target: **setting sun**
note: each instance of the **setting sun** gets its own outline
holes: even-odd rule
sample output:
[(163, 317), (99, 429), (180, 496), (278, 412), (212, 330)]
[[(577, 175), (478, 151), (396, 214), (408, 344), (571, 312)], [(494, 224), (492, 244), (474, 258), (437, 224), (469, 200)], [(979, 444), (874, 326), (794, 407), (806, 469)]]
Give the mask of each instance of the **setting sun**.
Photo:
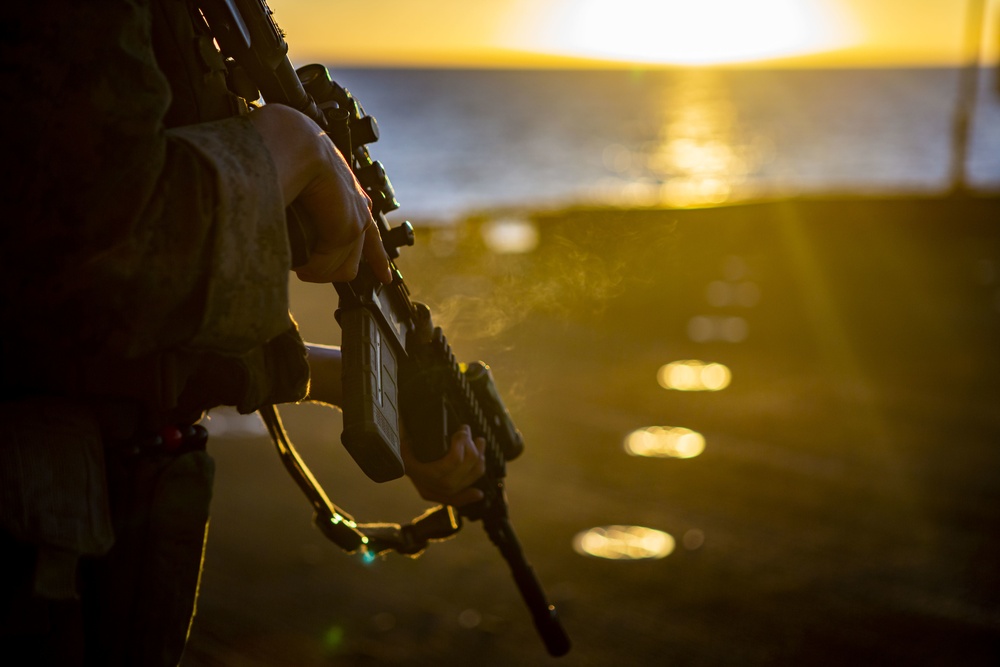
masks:
[(541, 23), (525, 46), (544, 53), (615, 61), (654, 64), (699, 65), (741, 62), (809, 54), (848, 46), (852, 39), (839, 16), (823, 0), (755, 0), (703, 0), (697, 3), (686, 0), (586, 0), (554, 4), (548, 20)]
[[(473, 3), (451, 0), (417, 3), (407, 0), (382, 0), (375, 11), (369, 3), (344, 3), (325, 0), (270, 0), (278, 20), (287, 33), (294, 61), (319, 60), (334, 65), (437, 67), (571, 68), (725, 66), (839, 67), (952, 66), (961, 63), (967, 4), (966, 0), (678, 0), (483, 0)], [(987, 22), (983, 57), (990, 61), (997, 57), (996, 20)], [(987, 16), (995, 17), (1000, 0), (987, 0)]]

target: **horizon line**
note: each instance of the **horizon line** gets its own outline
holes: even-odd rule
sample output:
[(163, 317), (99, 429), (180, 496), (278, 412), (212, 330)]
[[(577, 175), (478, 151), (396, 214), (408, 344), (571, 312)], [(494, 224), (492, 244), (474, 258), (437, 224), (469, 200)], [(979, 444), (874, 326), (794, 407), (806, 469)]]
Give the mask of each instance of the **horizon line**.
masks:
[[(791, 70), (898, 69), (947, 69), (964, 68), (971, 64), (953, 56), (946, 57), (902, 52), (878, 54), (852, 49), (843, 49), (784, 57), (712, 62), (658, 62), (593, 58), (501, 50), (458, 52), (437, 52), (384, 54), (380, 57), (360, 57), (350, 54), (327, 53), (320, 56), (316, 50), (304, 51), (309, 57), (301, 59), (293, 53), (288, 54), (295, 61), (337, 62), (343, 66), (362, 68), (424, 69), (569, 70), (675, 70), (720, 69), (738, 70), (753, 69)], [(1000, 66), (993, 54), (981, 55), (976, 62), (978, 68), (988, 69)]]

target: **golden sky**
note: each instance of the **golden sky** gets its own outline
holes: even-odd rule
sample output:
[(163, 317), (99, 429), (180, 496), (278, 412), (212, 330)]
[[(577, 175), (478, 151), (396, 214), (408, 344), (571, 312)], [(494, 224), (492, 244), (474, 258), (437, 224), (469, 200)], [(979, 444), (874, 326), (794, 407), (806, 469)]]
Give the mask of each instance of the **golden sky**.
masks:
[[(973, 0), (471, 0), (381, 0), (377, 3), (336, 0), (270, 0), (269, 4), (287, 35), (294, 64), (317, 60), (329, 65), (496, 67), (666, 65), (731, 65), (776, 64), (787, 66), (887, 66), (956, 65), (963, 60), (967, 10)], [(984, 43), (984, 57), (996, 63), (1000, 0), (985, 0), (988, 30)]]

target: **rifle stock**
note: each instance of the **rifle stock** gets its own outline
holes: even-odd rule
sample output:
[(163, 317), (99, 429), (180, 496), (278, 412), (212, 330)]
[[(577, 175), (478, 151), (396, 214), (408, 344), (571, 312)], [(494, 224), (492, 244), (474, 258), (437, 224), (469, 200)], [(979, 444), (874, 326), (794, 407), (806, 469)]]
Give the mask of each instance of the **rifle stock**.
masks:
[[(414, 301), (395, 263), (400, 247), (414, 244), (414, 232), (408, 221), (392, 229), (385, 216), (399, 206), (383, 165), (371, 158), (366, 146), (379, 138), (377, 123), (348, 91), (334, 82), (323, 65), (310, 65), (294, 70), (287, 58), (287, 45), (264, 0), (204, 0), (203, 12), (225, 54), (250, 75), (266, 103), (280, 103), (300, 110), (319, 124), (337, 147), (372, 200), (372, 213), (389, 256), (393, 282), (384, 286), (363, 262), (354, 281), (334, 284), (339, 297), (336, 316), (342, 330), (344, 427), (341, 442), (365, 473), (377, 483), (397, 478), (405, 473), (400, 450), (403, 430), (418, 460), (434, 461), (446, 454), (452, 433), (462, 424), (469, 424), (474, 436), (486, 439), (486, 473), (477, 483), (485, 498), (461, 509), (440, 508), (404, 527), (357, 524), (329, 501), (285, 437), (274, 408), (262, 412), (287, 468), (313, 503), (321, 530), (347, 551), (418, 553), (431, 540), (449, 536), (461, 527), (460, 516), (481, 521), (488, 535), (503, 555), (550, 655), (568, 653), (570, 642), (525, 556), (510, 524), (504, 484), (507, 463), (522, 453), (524, 443), (495, 387), (489, 367), (480, 362), (459, 365), (442, 330), (434, 326), (429, 308)], [(306, 262), (313, 240), (313, 231), (293, 207), (287, 213), (294, 267)]]

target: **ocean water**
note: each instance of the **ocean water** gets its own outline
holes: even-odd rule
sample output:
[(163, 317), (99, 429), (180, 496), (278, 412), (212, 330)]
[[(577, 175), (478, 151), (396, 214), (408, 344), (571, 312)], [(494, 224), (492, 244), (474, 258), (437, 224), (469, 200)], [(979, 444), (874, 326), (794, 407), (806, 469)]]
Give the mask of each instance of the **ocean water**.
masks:
[[(951, 186), (955, 154), (954, 121), (960, 98), (960, 72), (950, 69), (799, 71), (514, 71), (338, 69), (331, 65), (332, 77), (350, 90), (379, 122), (383, 139), (369, 148), (386, 167), (403, 207), (400, 214), (418, 219), (449, 220), (480, 210), (590, 203), (638, 205), (705, 205), (756, 197), (833, 193), (903, 194), (944, 192)], [(1000, 93), (995, 69), (980, 72), (978, 96), (967, 143), (966, 183), (975, 189), (1000, 189)]]

